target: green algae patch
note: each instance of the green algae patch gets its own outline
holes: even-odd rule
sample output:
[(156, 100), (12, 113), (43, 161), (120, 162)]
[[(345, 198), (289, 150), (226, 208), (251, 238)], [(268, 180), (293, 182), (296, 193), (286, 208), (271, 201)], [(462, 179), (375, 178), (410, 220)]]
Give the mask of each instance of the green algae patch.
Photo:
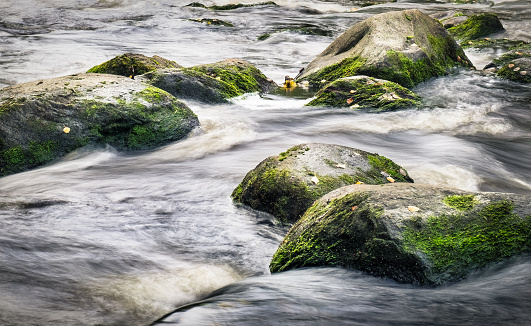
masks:
[(372, 78), (364, 76), (356, 76), (339, 79), (327, 85), (316, 94), (316, 98), (305, 105), (310, 106), (348, 107), (354, 109), (371, 109), (378, 112), (389, 111), (400, 109), (420, 106), (420, 97), (414, 93), (398, 84), (384, 80)]
[(492, 13), (484, 13), (480, 14), (469, 16), (466, 21), (456, 26), (449, 28), (448, 31), (456, 38), (463, 42), (480, 38), (488, 36), (488, 35), (504, 31), (503, 26), (496, 15)]
[(274, 255), (270, 264), (270, 269), (272, 273), (298, 268), (316, 266), (338, 266), (357, 269), (375, 275), (391, 277), (400, 281), (410, 283), (422, 278), (422, 270), (418, 261), (413, 255), (400, 248), (397, 242), (386, 235), (386, 227), (381, 221), (382, 209), (367, 202), (368, 194), (361, 192), (357, 192), (335, 199), (328, 203), (316, 202), (292, 228)]
[(498, 76), (507, 79), (517, 82), (526, 83), (531, 83), (531, 57), (523, 57), (518, 59), (513, 60), (506, 64), (501, 67), (497, 73)]
[(372, 184), (382, 184), (390, 182), (388, 178), (392, 174), (396, 179), (392, 182), (413, 182), (405, 170), (390, 160), (382, 156), (342, 146), (326, 144), (300, 144), (289, 149), (276, 156), (269, 157), (263, 161), (254, 169), (248, 172), (242, 181), (231, 194), (234, 202), (246, 205), (254, 209), (272, 214), (283, 224), (289, 224), (298, 220), (316, 199), (333, 190), (347, 185), (359, 183)]
[[(498, 201), (490, 204), (474, 214), (462, 214), (433, 216), (427, 219), (426, 224), (419, 229), (411, 227), (406, 229), (404, 233), (404, 241), (410, 250), (420, 250), (432, 263), (432, 274), (454, 279), (460, 279), (467, 275), (469, 271), (522, 253), (530, 251), (531, 239), (531, 216), (521, 218), (513, 213), (513, 204), (509, 201)], [(439, 282), (439, 278), (434, 278), (435, 282)]]
[(358, 73), (365, 64), (367, 60), (358, 56), (357, 57), (347, 58), (338, 63), (328, 66), (310, 75), (305, 78), (309, 83), (310, 87), (316, 88), (320, 88), (329, 82), (334, 81), (340, 78), (357, 75), (358, 74), (365, 74), (363, 73)]
[(449, 196), (447, 197), (443, 200), (445, 204), (451, 207), (461, 211), (464, 211), (468, 210), (473, 209), (478, 202), (475, 197), (474, 195), (452, 195), (454, 196)]
[(140, 54), (127, 53), (116, 57), (99, 65), (93, 67), (86, 72), (89, 73), (99, 73), (119, 75), (129, 77), (133, 77), (136, 75), (141, 75), (150, 71), (166, 68), (176, 68), (181, 67), (173, 61), (158, 56), (148, 57)]

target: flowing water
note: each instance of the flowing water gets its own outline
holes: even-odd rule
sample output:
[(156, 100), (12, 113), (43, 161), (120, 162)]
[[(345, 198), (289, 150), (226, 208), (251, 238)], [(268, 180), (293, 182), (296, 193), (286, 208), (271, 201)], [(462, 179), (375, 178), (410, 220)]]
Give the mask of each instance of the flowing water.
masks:
[[(186, 304), (163, 321), (183, 325), (453, 325), (531, 325), (531, 269), (529, 257), (521, 257), (507, 264), (482, 271), (464, 281), (437, 288), (422, 288), (397, 283), (338, 268), (311, 268), (269, 275), (269, 261), (287, 231), (270, 216), (234, 206), (229, 196), (248, 171), (265, 158), (302, 142), (333, 143), (379, 153), (405, 167), (416, 182), (454, 187), (465, 190), (529, 193), (531, 189), (531, 87), (468, 71), (462, 71), (420, 84), (413, 90), (426, 100), (420, 109), (376, 114), (345, 109), (304, 108), (310, 94), (250, 94), (219, 106), (187, 101), (200, 120), (201, 127), (184, 140), (151, 151), (121, 152), (109, 147), (86, 147), (40, 169), (0, 178), (0, 325), (146, 325)], [(463, 6), (444, 2), (403, 1), (361, 9), (348, 1), (278, 0), (279, 7), (252, 7), (220, 12), (182, 6), (189, 1), (175, 0), (1, 0), (0, 5), (0, 86), (80, 72), (125, 52), (159, 55), (185, 66), (237, 58), (248, 60), (280, 84), (286, 75), (293, 76), (348, 27), (378, 12), (418, 8), (430, 13), (455, 9), (467, 12), (492, 11), (499, 14), (507, 31), (503, 36), (531, 41), (531, 8), (528, 1), (498, 1)], [(328, 36), (306, 35), (288, 31), (277, 32), (263, 42), (256, 39), (264, 33), (305, 24), (327, 30)], [(466, 50), (470, 58), (479, 69), (500, 52), (492, 50)], [(210, 26), (187, 20), (196, 18), (218, 18), (235, 24), (234, 28)], [(218, 0), (206, 4), (226, 4), (231, 2)]]

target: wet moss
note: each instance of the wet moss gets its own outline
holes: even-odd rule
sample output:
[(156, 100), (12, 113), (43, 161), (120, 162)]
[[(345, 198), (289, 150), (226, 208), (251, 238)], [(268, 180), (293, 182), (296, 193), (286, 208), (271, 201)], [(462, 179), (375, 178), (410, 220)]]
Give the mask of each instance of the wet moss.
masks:
[(226, 65), (217, 65), (206, 65), (196, 66), (188, 69), (205, 74), (211, 78), (219, 82), (221, 95), (225, 98), (230, 98), (242, 95), (246, 93), (257, 92), (261, 90), (259, 82), (256, 77), (266, 79), (266, 77), (256, 68), (250, 65), (248, 66)]
[(328, 36), (332, 36), (332, 31), (313, 24), (299, 24), (301, 25), (280, 27), (268, 32), (261, 35), (256, 40), (262, 41), (270, 37), (275, 33), (290, 32), (306, 35)]
[(19, 145), (7, 149), (0, 152), (0, 175), (6, 175), (24, 171), (49, 162), (55, 159), (60, 151), (60, 147), (59, 142), (50, 140), (46, 141), (40, 141), (34, 140), (29, 142), (29, 145), (25, 148)]
[(456, 38), (464, 42), (470, 40), (476, 39), (490, 35), (499, 32), (504, 31), (503, 26), (496, 15), (492, 13), (483, 13), (481, 14), (473, 15), (469, 17), (466, 21), (456, 26), (449, 28), (448, 31)]
[(310, 87), (316, 88), (320, 88), (324, 86), (328, 83), (336, 80), (340, 78), (352, 76), (359, 74), (358, 72), (365, 64), (367, 60), (362, 58), (359, 57), (347, 58), (336, 64), (331, 65), (320, 70), (304, 78), (306, 80), (309, 82)]
[(242, 3), (237, 4), (217, 5), (209, 6), (196, 2), (191, 3), (185, 6), (203, 8), (213, 10), (232, 10), (240, 8), (252, 7), (259, 6), (277, 6), (276, 2), (271, 1), (267, 1), (269, 2), (265, 2), (253, 4), (240, 4)]
[(234, 27), (234, 25), (232, 23), (217, 19), (210, 19), (204, 18), (200, 18), (198, 19), (189, 19), (189, 21), (192, 21), (202, 23), (208, 25), (217, 26)]
[(531, 216), (521, 218), (513, 212), (513, 204), (508, 201), (500, 201), (489, 204), (479, 211), (463, 214), (433, 216), (427, 219), (426, 223), (420, 227), (408, 227), (403, 234), (405, 243), (411, 251), (421, 250), (432, 263), (432, 282), (440, 283), (447, 279), (459, 279), (467, 275), (470, 271), (524, 252), (529, 252), (531, 247)]
[(479, 202), (475, 199), (475, 195), (452, 195), (454, 196), (449, 196), (444, 199), (443, 202), (447, 205), (461, 211), (464, 211), (469, 210), (474, 208), (474, 206)]

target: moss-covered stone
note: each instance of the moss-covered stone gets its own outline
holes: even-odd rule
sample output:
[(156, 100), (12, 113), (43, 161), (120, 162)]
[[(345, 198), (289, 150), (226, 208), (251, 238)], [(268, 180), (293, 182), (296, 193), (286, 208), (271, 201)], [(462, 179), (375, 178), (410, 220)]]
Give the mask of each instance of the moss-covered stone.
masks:
[(332, 36), (332, 31), (328, 29), (315, 24), (311, 24), (305, 23), (307, 24), (288, 25), (284, 26), (280, 26), (266, 33), (260, 35), (256, 40), (262, 41), (267, 39), (276, 33), (289, 32), (306, 35), (331, 36)]
[(270, 1), (265, 2), (252, 4), (244, 4), (238, 3), (236, 4), (218, 5), (207, 6), (201, 3), (195, 2), (191, 3), (185, 6), (191, 7), (202, 8), (213, 10), (232, 10), (236, 9), (249, 7), (264, 6), (277, 6), (276, 2)]
[(446, 74), (450, 68), (457, 66), (473, 68), (472, 64), (450, 34), (441, 25), (438, 21), (424, 14), (418, 10), (406, 10), (375, 15), (368, 19), (355, 25), (338, 38), (331, 44), (297, 76), (297, 82), (307, 80), (311, 87), (321, 88), (329, 82), (345, 77), (357, 75), (364, 75), (384, 79), (395, 82), (405, 87), (411, 87), (432, 77)]
[(232, 23), (217, 19), (199, 18), (197, 19), (189, 19), (189, 21), (192, 21), (202, 23), (207, 25), (216, 26), (234, 27), (234, 25)]
[(217, 103), (225, 102), (230, 98), (253, 92), (259, 92), (263, 93), (268, 92), (277, 87), (273, 81), (261, 73), (261, 71), (246, 61), (234, 59), (229, 59), (217, 63), (200, 65), (188, 68), (172, 69), (168, 69), (157, 71), (145, 75), (141, 78), (148, 83), (165, 90), (177, 97), (194, 99), (206, 102)]
[(523, 83), (531, 83), (531, 57), (524, 57), (510, 61), (501, 68), (497, 73), (497, 75), (503, 78)]
[[(462, 279), (472, 271), (521, 253), (529, 252), (531, 248), (531, 202), (529, 196), (495, 193), (466, 193), (458, 190), (422, 185), (400, 183), (380, 186), (354, 185), (337, 189), (318, 200), (291, 229), (275, 254), (270, 265), (271, 272), (280, 272), (295, 268), (315, 266), (339, 266), (361, 270), (373, 275), (389, 277), (401, 282), (426, 285), (441, 284)], [(457, 204), (452, 207), (447, 203)]]
[(196, 116), (187, 106), (168, 93), (155, 87), (125, 77), (97, 74), (79, 74), (17, 85), (0, 90), (0, 105), (2, 109), (0, 123), (0, 175), (6, 175), (30, 169), (51, 161), (75, 149), (90, 143), (107, 143), (119, 149), (146, 149), (165, 144), (183, 138), (195, 127), (199, 124)]
[(513, 40), (505, 38), (498, 39), (488, 38), (478, 38), (480, 39), (469, 40), (460, 44), (463, 49), (468, 48), (476, 48), (481, 49), (485, 48), (500, 49), (507, 49), (509, 50), (517, 47), (527, 43), (529, 43), (521, 40)]
[(354, 109), (370, 109), (381, 112), (420, 106), (420, 97), (409, 90), (393, 82), (388, 81), (365, 76), (355, 76), (338, 79), (327, 85), (316, 94), (316, 98), (309, 102), (306, 106), (348, 107)]
[(480, 38), (488, 36), (495, 33), (501, 32), (505, 30), (503, 26), (496, 15), (492, 13), (484, 13), (470, 16), (467, 20), (462, 23), (448, 29), (449, 32), (456, 38), (463, 42)]
[(249, 206), (253, 209), (270, 213), (286, 224), (295, 222), (314, 201), (323, 195), (333, 190), (346, 185), (358, 183), (373, 184), (381, 184), (393, 182), (413, 182), (405, 170), (394, 162), (382, 156), (347, 147), (327, 144), (302, 144), (291, 148), (277, 156), (269, 157), (248, 173), (232, 194), (234, 201)]
[(159, 69), (168, 68), (175, 68), (182, 67), (175, 62), (158, 56), (148, 57), (141, 54), (127, 53), (116, 57), (99, 65), (93, 67), (86, 72), (89, 73), (99, 73), (119, 75), (129, 77), (133, 77), (137, 75), (141, 75), (147, 72)]

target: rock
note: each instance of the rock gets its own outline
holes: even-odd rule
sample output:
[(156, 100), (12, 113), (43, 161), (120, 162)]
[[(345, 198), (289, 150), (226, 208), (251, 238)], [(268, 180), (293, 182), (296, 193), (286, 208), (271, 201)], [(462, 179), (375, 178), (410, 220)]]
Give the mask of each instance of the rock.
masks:
[(234, 27), (234, 25), (232, 23), (217, 19), (200, 18), (198, 19), (189, 19), (189, 21), (197, 22), (212, 26), (217, 26)]
[(291, 229), (275, 254), (270, 265), (271, 272), (279, 272), (297, 268), (313, 266), (340, 266), (364, 271), (372, 275), (388, 277), (400, 282), (427, 285), (441, 284), (461, 279), (467, 276), (470, 272), (521, 253), (531, 251), (531, 196), (502, 193), (475, 193), (426, 185), (397, 183), (377, 186), (365, 185), (352, 185), (335, 190), (318, 200)]
[(525, 57), (516, 59), (504, 65), (497, 73), (498, 76), (514, 81), (518, 82), (527, 83), (531, 83), (531, 57)]
[(207, 6), (201, 3), (195, 2), (186, 5), (186, 7), (192, 7), (208, 9), (213, 10), (232, 10), (236, 9), (249, 7), (264, 6), (278, 6), (275, 2), (271, 1), (259, 3), (251, 4), (244, 4), (238, 3), (236, 4), (218, 5)]
[(107, 143), (119, 149), (144, 149), (151, 148), (183, 138), (195, 127), (199, 125), (198, 119), (188, 107), (166, 92), (155, 87), (121, 76), (97, 74), (79, 74), (16, 85), (0, 90), (0, 175), (6, 175), (26, 170), (49, 162), (77, 148), (90, 143)]
[(380, 184), (389, 183), (385, 175), (381, 175), (382, 171), (393, 177), (397, 182), (414, 182), (403, 169), (405, 176), (400, 173), (401, 167), (385, 157), (349, 147), (327, 144), (311, 143), (297, 145), (278, 155), (269, 157), (248, 173), (232, 194), (234, 201), (249, 206), (253, 209), (270, 213), (286, 224), (295, 222), (316, 199), (336, 188), (359, 182), (367, 184)]
[(449, 32), (457, 39), (463, 42), (476, 39), (490, 35), (496, 33), (506, 31), (496, 15), (492, 13), (483, 13), (481, 14), (473, 15), (469, 17), (462, 23), (448, 29)]
[(119, 75), (129, 77), (129, 76), (133, 77), (137, 75), (141, 75), (147, 72), (159, 69), (168, 68), (175, 68), (182, 67), (175, 62), (155, 55), (151, 58), (141, 54), (127, 53), (116, 57), (99, 65), (93, 67), (86, 72), (89, 73), (99, 73)]
[(517, 59), (524, 58), (531, 58), (531, 43), (525, 42), (520, 42), (518, 45), (511, 47), (509, 52), (505, 53), (498, 58), (492, 61), (483, 68), (484, 70), (494, 68), (497, 72), (502, 66), (510, 64), (514, 64), (513, 61)]
[(468, 18), (467, 16), (457, 16), (441, 21), (443, 23), (443, 27), (447, 29), (461, 24), (465, 22)]
[(349, 107), (358, 109), (369, 108), (378, 111), (390, 111), (410, 107), (415, 107), (420, 105), (420, 97), (414, 93), (396, 83), (385, 80), (364, 76), (354, 76), (339, 79), (327, 85), (316, 94), (316, 98), (305, 105), (313, 106)]
[(200, 65), (188, 68), (170, 69), (159, 70), (145, 74), (141, 79), (146, 82), (167, 91), (176, 97), (193, 99), (213, 103), (217, 103), (226, 102), (228, 98), (239, 96), (251, 92), (259, 92), (264, 93), (272, 90), (278, 86), (271, 80), (261, 73), (261, 71), (246, 61), (235, 59), (229, 59), (217, 63)]
[(310, 86), (319, 88), (324, 86), (321, 81), (330, 82), (343, 77), (358, 75), (365, 75), (395, 82), (405, 87), (411, 87), (432, 77), (446, 74), (447, 70), (455, 66), (474, 67), (448, 31), (438, 21), (424, 14), (418, 10), (406, 10), (375, 15), (368, 19), (353, 26), (333, 42), (296, 77), (298, 82), (305, 80), (309, 81)]
[(323, 27), (315, 24), (311, 24), (305, 23), (307, 24), (298, 24), (292, 25), (278, 26), (274, 29), (266, 33), (260, 35), (256, 40), (262, 41), (267, 39), (274, 34), (279, 33), (288, 32), (306, 35), (331, 36), (332, 36), (332, 32), (329, 28)]
[(506, 51), (510, 49), (518, 47), (522, 44), (526, 44), (527, 42), (520, 40), (512, 40), (505, 38), (500, 39), (486, 38), (476, 39), (467, 41), (462, 43), (461, 46), (463, 49), (471, 47), (481, 49), (485, 48), (496, 49), (501, 49)]

